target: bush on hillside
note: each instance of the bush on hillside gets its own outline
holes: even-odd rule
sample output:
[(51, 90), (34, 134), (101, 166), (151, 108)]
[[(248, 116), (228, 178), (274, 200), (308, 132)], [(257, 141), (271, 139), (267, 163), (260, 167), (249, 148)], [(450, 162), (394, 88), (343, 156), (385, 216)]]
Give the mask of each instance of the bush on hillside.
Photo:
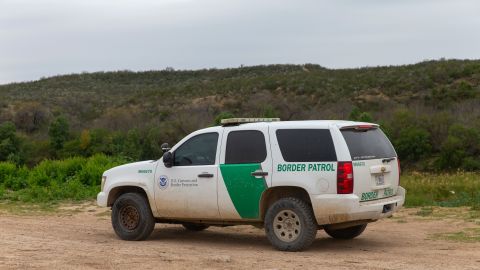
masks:
[(28, 202), (45, 202), (68, 199), (77, 200), (93, 198), (99, 189), (102, 173), (106, 170), (126, 162), (123, 158), (108, 157), (104, 155), (95, 155), (89, 158), (78, 157), (68, 158), (64, 160), (45, 160), (41, 162), (36, 166), (30, 169), (26, 167), (7, 162), (0, 162), (0, 199)]

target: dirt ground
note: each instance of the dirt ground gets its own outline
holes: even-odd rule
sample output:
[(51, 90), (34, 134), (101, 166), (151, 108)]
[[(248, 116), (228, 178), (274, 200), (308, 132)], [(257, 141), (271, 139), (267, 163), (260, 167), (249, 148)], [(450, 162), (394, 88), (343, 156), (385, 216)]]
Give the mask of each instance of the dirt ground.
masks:
[[(477, 238), (463, 239), (465, 235), (457, 232), (479, 229), (478, 220), (467, 219), (468, 210), (461, 208), (451, 210), (433, 209), (405, 209), (397, 213), (395, 217), (369, 224), (364, 234), (353, 240), (335, 240), (330, 238), (322, 231), (318, 232), (316, 240), (308, 251), (293, 253), (276, 251), (271, 247), (262, 230), (249, 226), (239, 226), (222, 228), (212, 227), (202, 232), (188, 232), (178, 225), (157, 225), (149, 240), (141, 242), (130, 242), (119, 240), (111, 228), (108, 210), (88, 204), (62, 207), (59, 211), (47, 213), (41, 212), (13, 213), (9, 211), (0, 211), (0, 269), (180, 269), (441, 269), (480, 269), (480, 243)], [(450, 232), (454, 236), (453, 240), (445, 236)]]

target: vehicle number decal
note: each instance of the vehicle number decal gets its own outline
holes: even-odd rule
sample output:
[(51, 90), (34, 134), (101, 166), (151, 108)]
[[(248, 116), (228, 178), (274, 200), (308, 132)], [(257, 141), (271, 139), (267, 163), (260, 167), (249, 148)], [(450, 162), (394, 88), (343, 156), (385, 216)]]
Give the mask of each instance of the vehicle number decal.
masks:
[(354, 163), (353, 161), (353, 166), (358, 167), (360, 167), (365, 166), (365, 162), (361, 161), (355, 161)]
[(384, 197), (387, 197), (395, 195), (393, 193), (393, 189), (391, 188), (385, 188), (384, 191)]
[(362, 193), (361, 200), (361, 201), (365, 201), (377, 199), (378, 197), (378, 191), (371, 191), (373, 192), (368, 192)]

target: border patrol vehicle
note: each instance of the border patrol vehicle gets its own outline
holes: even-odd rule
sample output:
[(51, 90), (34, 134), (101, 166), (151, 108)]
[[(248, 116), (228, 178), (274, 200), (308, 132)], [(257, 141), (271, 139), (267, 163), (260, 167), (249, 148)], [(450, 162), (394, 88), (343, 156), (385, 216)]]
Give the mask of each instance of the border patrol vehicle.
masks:
[(187, 230), (200, 231), (212, 226), (223, 226), (249, 224), (264, 228), (268, 239), (275, 248), (285, 251), (297, 251), (307, 248), (314, 240), (318, 229), (322, 229), (333, 238), (344, 239), (355, 238), (364, 231), (368, 223), (390, 216), (404, 204), (405, 190), (399, 186), (400, 176), (400, 163), (394, 148), (377, 124), (346, 121), (281, 121), (277, 119), (236, 118), (222, 120), (222, 125), (196, 131), (187, 136), (170, 149), (167, 144), (161, 145), (165, 152), (161, 159), (127, 164), (107, 170), (102, 177), (101, 191), (96, 198), (99, 206), (112, 207), (112, 226), (117, 235), (123, 240), (144, 240), (152, 233), (155, 223), (167, 223), (182, 224)]

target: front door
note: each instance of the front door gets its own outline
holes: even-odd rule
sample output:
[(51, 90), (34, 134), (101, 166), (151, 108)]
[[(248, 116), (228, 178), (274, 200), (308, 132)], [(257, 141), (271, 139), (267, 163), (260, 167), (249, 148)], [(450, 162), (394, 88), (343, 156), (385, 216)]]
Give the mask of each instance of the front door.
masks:
[(244, 219), (258, 220), (260, 217), (260, 211), (259, 207), (262, 194), (271, 185), (272, 167), (269, 144), (268, 127), (260, 127), (253, 129), (247, 125), (243, 126), (225, 128), (222, 143), (222, 148), (219, 183), (219, 209), (222, 218), (231, 220)]
[(219, 214), (217, 200), (217, 189), (219, 156), (218, 143), (220, 139), (219, 133), (215, 132), (209, 132), (192, 136), (185, 141), (179, 146), (171, 150), (174, 158), (174, 163), (172, 167), (168, 168), (160, 161), (156, 171), (155, 200), (159, 216), (168, 218), (219, 219)]

